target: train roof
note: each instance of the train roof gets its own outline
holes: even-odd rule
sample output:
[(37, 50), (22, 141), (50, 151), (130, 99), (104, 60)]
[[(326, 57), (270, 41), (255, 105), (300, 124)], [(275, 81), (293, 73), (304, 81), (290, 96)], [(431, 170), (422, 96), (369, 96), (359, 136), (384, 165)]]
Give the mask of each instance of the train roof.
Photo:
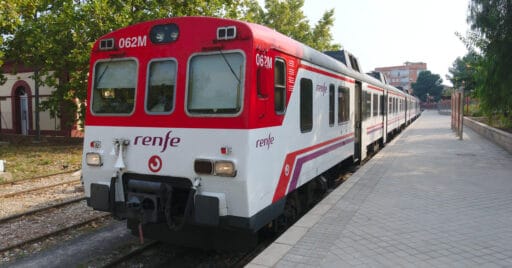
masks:
[(196, 24), (195, 28), (201, 25), (212, 24), (223, 26), (235, 26), (240, 28), (237, 34), (243, 35), (242, 39), (252, 38), (254, 45), (257, 49), (274, 49), (281, 52), (301, 59), (328, 70), (348, 76), (357, 80), (371, 84), (375, 86), (393, 91), (397, 94), (408, 94), (371, 76), (359, 71), (354, 70), (338, 59), (334, 58), (332, 52), (328, 52), (330, 55), (325, 54), (272, 29), (262, 25), (243, 21), (230, 19), (198, 16), (189, 16), (185, 17), (175, 17), (159, 19), (136, 24), (114, 31), (99, 38), (95, 44), (93, 50), (98, 48), (100, 41), (121, 31), (126, 31), (132, 29), (149, 29), (154, 25), (170, 23), (176, 23), (183, 26), (192, 24)]
[[(276, 43), (273, 48), (288, 54), (298, 57), (311, 63), (332, 71), (344, 74), (357, 80), (371, 84), (394, 92), (397, 94), (410, 95), (372, 76), (355, 70), (346, 66), (349, 64), (347, 59), (341, 59), (338, 55), (342, 53), (345, 54), (344, 51), (331, 51), (321, 52), (265, 26), (241, 21), (237, 21), (246, 24), (252, 30), (254, 39), (262, 38), (263, 39), (269, 38), (278, 42)], [(297, 48), (303, 49), (301, 51), (297, 49)], [(290, 44), (294, 44), (291, 47)]]

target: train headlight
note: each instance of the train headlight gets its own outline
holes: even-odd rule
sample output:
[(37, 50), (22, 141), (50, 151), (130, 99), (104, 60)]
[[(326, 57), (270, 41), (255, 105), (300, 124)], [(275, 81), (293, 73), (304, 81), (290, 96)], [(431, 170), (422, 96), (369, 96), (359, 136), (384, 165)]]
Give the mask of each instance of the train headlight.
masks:
[(235, 177), (237, 173), (235, 165), (233, 162), (224, 160), (214, 161), (206, 159), (196, 159), (194, 163), (194, 171), (198, 174), (206, 175), (210, 175), (226, 177)]
[(235, 165), (233, 162), (229, 161), (217, 161), (216, 160), (214, 169), (215, 171), (215, 175), (219, 176), (230, 177), (235, 177), (237, 172), (236, 171)]
[(101, 155), (98, 153), (91, 152), (86, 154), (86, 164), (90, 166), (101, 166), (102, 164)]
[(150, 31), (150, 36), (151, 42), (156, 44), (165, 43), (169, 43), (173, 42), (177, 40), (179, 36), (179, 30), (177, 25), (175, 24), (165, 24), (163, 25), (157, 25), (153, 27)]
[(201, 159), (196, 159), (194, 163), (194, 169), (197, 174), (212, 175), (213, 175), (214, 168), (213, 167), (213, 163), (211, 160)]

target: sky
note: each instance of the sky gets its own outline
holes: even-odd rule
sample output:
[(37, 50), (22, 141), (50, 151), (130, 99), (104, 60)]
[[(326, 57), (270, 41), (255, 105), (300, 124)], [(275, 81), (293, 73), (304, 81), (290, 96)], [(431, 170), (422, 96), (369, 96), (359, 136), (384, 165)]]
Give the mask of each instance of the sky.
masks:
[[(466, 20), (468, 12), (468, 0), (326, 0), (305, 0), (303, 10), (312, 26), (319, 20), (325, 11), (335, 8), (335, 21), (332, 31), (334, 42), (339, 44), (358, 58), (364, 72), (372, 71), (377, 67), (382, 67), (403, 65), (406, 61), (413, 62), (426, 62), (428, 70), (435, 74), (439, 74), (445, 85), (452, 85), (446, 78), (449, 73), (449, 69), (457, 57), (462, 57), (467, 53), (467, 49), (454, 32), (465, 34), (469, 27)], [(264, 8), (264, 0), (259, 2)]]

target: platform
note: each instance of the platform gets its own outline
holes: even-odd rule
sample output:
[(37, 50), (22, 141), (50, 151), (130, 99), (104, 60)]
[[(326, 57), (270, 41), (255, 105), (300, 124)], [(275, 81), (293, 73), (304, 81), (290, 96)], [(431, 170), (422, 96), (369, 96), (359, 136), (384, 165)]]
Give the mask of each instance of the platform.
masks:
[(436, 111), (425, 111), (420, 118), (307, 214), (250, 263), (246, 267), (475, 267), (512, 267), (512, 155), (468, 129), (464, 128), (464, 140), (459, 140), (450, 128), (450, 116), (439, 115)]

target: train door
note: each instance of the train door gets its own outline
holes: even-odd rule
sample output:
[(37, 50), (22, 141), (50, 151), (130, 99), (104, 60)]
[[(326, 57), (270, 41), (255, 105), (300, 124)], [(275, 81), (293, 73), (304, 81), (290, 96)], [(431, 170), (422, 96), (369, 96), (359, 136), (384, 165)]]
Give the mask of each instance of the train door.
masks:
[(381, 100), (380, 102), (381, 106), (380, 108), (382, 116), (383, 131), (382, 136), (382, 147), (386, 145), (387, 139), (387, 99), (386, 90), (385, 92), (384, 90), (383, 95), (380, 96)]
[(384, 92), (384, 97), (383, 95), (384, 101), (384, 143), (385, 145), (388, 141), (388, 119), (389, 121), (388, 117), (391, 110), (389, 109), (388, 98), (388, 94), (387, 90), (385, 91)]
[(354, 121), (355, 125), (354, 127), (355, 131), (355, 137), (354, 146), (355, 144), (354, 153), (354, 162), (360, 162), (362, 154), (362, 85), (360, 81), (356, 81), (355, 88), (355, 117)]
[(409, 116), (408, 105), (408, 97), (405, 97), (404, 100), (405, 117), (405, 125), (407, 126), (409, 122), (409, 118), (410, 114)]

